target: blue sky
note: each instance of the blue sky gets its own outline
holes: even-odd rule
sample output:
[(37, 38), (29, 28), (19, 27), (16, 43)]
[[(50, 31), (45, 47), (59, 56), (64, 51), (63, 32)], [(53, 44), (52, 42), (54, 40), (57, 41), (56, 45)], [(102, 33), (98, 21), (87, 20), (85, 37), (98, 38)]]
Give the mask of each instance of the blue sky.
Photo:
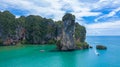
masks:
[(76, 17), (76, 22), (78, 22), (80, 24), (85, 26), (87, 31), (87, 35), (90, 36), (104, 36), (102, 35), (109, 36), (116, 36), (120, 35), (120, 0), (0, 0), (0, 11), (8, 10), (18, 17), (22, 15), (27, 16), (31, 14), (35, 15), (39, 15), (43, 17), (50, 18), (54, 19), (55, 21), (60, 20), (61, 20), (63, 15), (68, 12), (69, 12), (75, 15)]

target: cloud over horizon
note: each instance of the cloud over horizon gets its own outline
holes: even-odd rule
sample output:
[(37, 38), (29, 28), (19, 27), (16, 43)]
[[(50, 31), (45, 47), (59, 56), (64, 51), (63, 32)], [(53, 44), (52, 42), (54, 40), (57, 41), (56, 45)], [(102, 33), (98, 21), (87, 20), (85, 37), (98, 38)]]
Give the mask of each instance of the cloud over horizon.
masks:
[[(120, 35), (120, 31), (118, 31), (120, 28), (120, 4), (119, 6), (120, 0), (86, 0), (88, 1), (82, 0), (73, 0), (75, 1), (69, 0), (37, 0), (0, 0), (0, 11), (8, 10), (14, 14), (18, 17), (22, 15), (23, 15), (27, 16), (31, 14), (34, 15), (39, 15), (43, 17), (50, 18), (51, 18), (57, 21), (57, 20), (61, 20), (63, 15), (68, 12), (74, 14), (76, 17), (76, 22), (79, 22), (80, 24), (85, 26), (87, 30), (87, 35)], [(113, 30), (114, 32), (114, 33), (112, 32)]]

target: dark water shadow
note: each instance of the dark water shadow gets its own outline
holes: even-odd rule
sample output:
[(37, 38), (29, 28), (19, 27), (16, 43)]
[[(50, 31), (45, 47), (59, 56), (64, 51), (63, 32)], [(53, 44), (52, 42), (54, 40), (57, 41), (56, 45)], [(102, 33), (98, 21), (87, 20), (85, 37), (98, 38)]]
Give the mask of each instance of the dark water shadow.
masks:
[(68, 50), (64, 51), (55, 49), (51, 50), (48, 51), (50, 52), (73, 52), (77, 50)]

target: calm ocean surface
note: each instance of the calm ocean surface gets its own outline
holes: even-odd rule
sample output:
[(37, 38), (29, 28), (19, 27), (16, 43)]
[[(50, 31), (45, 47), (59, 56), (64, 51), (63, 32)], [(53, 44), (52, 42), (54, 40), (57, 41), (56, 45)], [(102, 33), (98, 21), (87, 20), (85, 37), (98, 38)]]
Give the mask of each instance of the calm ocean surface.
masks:
[[(36, 45), (22, 46), (14, 46), (0, 47), (0, 67), (120, 67), (120, 36), (88, 36), (86, 40), (88, 43), (94, 47), (93, 49), (84, 50), (80, 50), (69, 52), (63, 52), (51, 51), (54, 50), (56, 47), (54, 45), (50, 46), (52, 45), (40, 46)], [(97, 56), (95, 53), (95, 44), (96, 45), (99, 44), (106, 45), (108, 49), (106, 50), (97, 50), (97, 51), (100, 55), (101, 56)], [(40, 52), (40, 50), (45, 50), (44, 52)]]

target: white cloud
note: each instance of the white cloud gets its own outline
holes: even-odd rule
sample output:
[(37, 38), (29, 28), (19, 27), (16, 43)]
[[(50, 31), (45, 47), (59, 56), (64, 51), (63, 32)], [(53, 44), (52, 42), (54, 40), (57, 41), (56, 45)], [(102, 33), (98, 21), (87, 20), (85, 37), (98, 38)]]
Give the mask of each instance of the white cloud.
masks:
[(120, 12), (120, 7), (119, 7), (115, 9), (108, 14), (101, 16), (95, 19), (95, 22), (97, 22), (101, 19), (111, 17), (115, 16), (115, 15), (119, 10)]
[(51, 0), (53, 1), (49, 0), (0, 0), (0, 8), (2, 8), (4, 10), (11, 8), (16, 9), (24, 10), (28, 11), (28, 14), (38, 14), (43, 16), (46, 17), (50, 15), (54, 15), (54, 17), (55, 15), (54, 19), (57, 19), (55, 17), (58, 17), (59, 17), (59, 18), (63, 16), (66, 11), (60, 9), (65, 8), (66, 10), (68, 9), (72, 9), (73, 11), (72, 13), (76, 15), (77, 17), (90, 16), (97, 16), (101, 14), (100, 12), (91, 12), (91, 10), (96, 9), (100, 9), (106, 7), (113, 7), (117, 5), (115, 4), (119, 4), (120, 0), (93, 0), (95, 1), (91, 0), (86, 1), (82, 0), (73, 0), (75, 1), (69, 0)]
[(78, 0), (70, 1), (72, 0), (51, 0), (53, 1), (49, 0), (39, 0), (41, 1), (37, 0), (0, 0), (0, 5), (1, 3), (0, 7), (5, 10), (10, 8), (14, 9), (18, 9), (28, 11), (28, 14), (27, 15), (31, 14), (35, 14), (40, 15), (44, 17), (50, 17), (52, 15), (53, 17), (52, 18), (56, 20), (59, 20), (64, 15), (66, 11), (60, 9), (65, 8), (66, 10), (68, 9), (72, 9), (73, 11), (72, 13), (76, 15), (76, 18), (79, 18), (85, 16), (95, 16), (101, 14), (98, 12), (91, 12), (91, 7), (90, 9), (87, 5), (86, 7), (86, 4), (81, 2)]
[(100, 23), (90, 24), (86, 25), (87, 31), (87, 35), (95, 35), (93, 36), (97, 35), (95, 36), (100, 35), (120, 35), (120, 30), (119, 32), (120, 28), (120, 19), (119, 21), (109, 22)]
[(76, 17), (80, 17), (91, 16), (97, 16), (101, 14), (100, 12), (84, 12), (78, 13), (80, 12), (76, 13), (78, 12), (74, 13), (73, 13)]
[[(120, 7), (119, 2), (120, 4), (120, 0), (99, 0), (98, 2), (94, 3), (93, 3), (92, 7), (93, 5), (93, 9), (97, 9), (110, 8)], [(90, 5), (90, 7), (91, 7), (91, 6)]]
[(14, 17), (18, 18), (21, 16), (17, 15)]
[[(35, 1), (37, 2), (40, 3), (42, 1), (43, 2), (42, 3), (46, 4), (46, 5), (46, 6), (41, 5), (43, 4), (40, 5), (36, 4), (34, 0), (33, 2), (32, 0), (31, 1), (27, 0), (1, 0), (0, 3), (0, 5), (2, 3), (6, 4), (6, 6), (2, 5), (1, 5), (1, 9), (3, 7), (4, 10), (11, 8), (13, 9), (17, 9), (21, 10), (28, 11), (28, 14), (26, 15), (32, 14), (36, 15), (40, 15), (44, 17), (47, 17), (52, 15), (56, 17), (52, 18), (58, 20), (58, 18), (60, 18), (64, 15), (65, 11), (62, 11), (60, 10), (61, 6), (57, 0), (49, 1), (51, 0), (42, 0), (40, 1), (38, 0)], [(50, 4), (48, 5), (47, 6), (48, 3)]]

